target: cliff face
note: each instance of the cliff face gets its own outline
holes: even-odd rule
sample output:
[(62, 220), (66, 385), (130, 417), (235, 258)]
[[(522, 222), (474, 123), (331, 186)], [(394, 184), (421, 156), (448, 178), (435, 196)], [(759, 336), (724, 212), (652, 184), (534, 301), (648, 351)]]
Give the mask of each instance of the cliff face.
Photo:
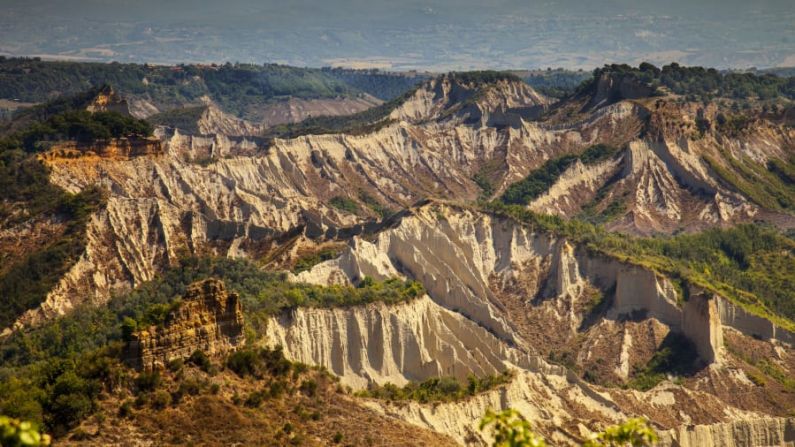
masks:
[(364, 388), (371, 383), (404, 385), (410, 381), (422, 381), (432, 377), (451, 376), (464, 381), (471, 373), (479, 377), (499, 374), (514, 365), (528, 366), (531, 361), (526, 355), (501, 343), (497, 338), (469, 319), (436, 304), (426, 296), (404, 305), (388, 306), (377, 304), (349, 309), (297, 309), (268, 322), (266, 337), (272, 345), (281, 345), (289, 358), (305, 363), (321, 365), (342, 379), (343, 383), (356, 388)]
[[(605, 114), (576, 130), (550, 131), (524, 121), (519, 128), (500, 128), (464, 123), (460, 119), (423, 122), (402, 121), (364, 136), (338, 135), (316, 135), (276, 141), (268, 149), (255, 137), (235, 137), (222, 134), (190, 136), (175, 130), (158, 129), (162, 149), (141, 151), (112, 144), (75, 153), (68, 147), (43, 159), (52, 168), (51, 181), (72, 193), (97, 184), (110, 191), (107, 207), (92, 217), (87, 236), (86, 252), (40, 307), (25, 314), (19, 322), (27, 325), (66, 311), (82, 300), (102, 302), (112, 291), (138, 285), (175, 260), (178, 253), (211, 253), (224, 256), (263, 256), (292, 234), (307, 231), (312, 239), (338, 237), (338, 230), (378, 217), (375, 208), (399, 209), (427, 196), (472, 200), (482, 193), (473, 176), (492, 164), (499, 167), (494, 182), (497, 190), (525, 175), (530, 168), (555, 155), (588, 144), (598, 138), (621, 139), (638, 124), (633, 113)], [(527, 87), (500, 84), (484, 93), (478, 107), (491, 110), (544, 102)], [(348, 198), (359, 210), (353, 213), (328, 205), (333, 197)]]
[(160, 140), (156, 138), (120, 138), (104, 142), (85, 143), (71, 142), (66, 142), (55, 145), (48, 151), (40, 155), (39, 159), (48, 164), (52, 165), (66, 163), (78, 159), (82, 162), (91, 161), (95, 162), (101, 159), (125, 161), (135, 157), (141, 157), (148, 156), (153, 157), (165, 154)]
[[(557, 318), (567, 320), (573, 334), (586, 316), (576, 314), (577, 303), (585, 298), (585, 290), (590, 287), (613, 292), (612, 304), (606, 312), (606, 318), (617, 321), (636, 312), (657, 320), (672, 330), (690, 337), (705, 360), (709, 362), (718, 360), (720, 347), (720, 319), (715, 298), (695, 295), (688, 306), (680, 306), (676, 291), (670, 281), (644, 268), (589, 254), (586, 250), (576, 249), (564, 240), (532, 232), (512, 222), (444, 205), (433, 204), (416, 209), (413, 215), (403, 218), (398, 227), (381, 232), (373, 242), (357, 239), (339, 259), (298, 276), (299, 280), (324, 283), (337, 281), (341, 277), (354, 279), (366, 276), (384, 278), (403, 273), (422, 282), (438, 304), (466, 315), (505, 341), (528, 346), (533, 333), (523, 333), (521, 327), (542, 327), (541, 316), (553, 312)], [(514, 317), (506, 309), (516, 305), (528, 306), (534, 301), (539, 313), (527, 319)]]
[[(490, 118), (504, 119), (507, 113), (514, 113), (517, 118), (534, 110), (540, 113), (550, 103), (548, 99), (524, 83), (517, 80), (504, 79), (491, 83), (486, 83), (458, 78), (454, 75), (444, 75), (428, 81), (415, 91), (411, 97), (392, 112), (391, 118), (401, 121), (419, 123), (430, 120), (444, 119), (488, 126), (496, 125)], [(513, 123), (519, 123), (518, 119)], [(499, 123), (504, 125), (509, 123)]]
[[(429, 295), (410, 303), (389, 308), (379, 305), (345, 309), (299, 309), (271, 320), (266, 335), (273, 344), (282, 344), (291, 359), (324, 366), (357, 389), (372, 383), (402, 383), (442, 375), (491, 374), (509, 367), (518, 370), (519, 381), (466, 402), (436, 406), (371, 404), (380, 411), (467, 440), (486, 406), (515, 406), (544, 421), (541, 429), (565, 443), (584, 435), (583, 419), (609, 424), (635, 414), (647, 415), (660, 427), (672, 430), (684, 425), (707, 425), (717, 441), (728, 430), (714, 425), (786, 413), (767, 388), (752, 385), (747, 366), (726, 350), (725, 337), (756, 338), (778, 356), (776, 366), (790, 372), (792, 335), (718, 297), (692, 289), (684, 302), (672, 281), (646, 268), (595, 254), (558, 236), (536, 232), (515, 222), (448, 203), (473, 200), (489, 192), (493, 198), (546, 162), (602, 142), (619, 150), (598, 163), (574, 162), (551, 187), (528, 205), (531, 209), (569, 217), (624, 206), (607, 227), (640, 233), (727, 224), (774, 215), (720, 178), (704, 156), (733, 156), (762, 163), (792, 152), (792, 130), (762, 124), (741, 135), (697, 134), (695, 116), (714, 116), (714, 111), (642, 99), (599, 105), (574, 119), (531, 121), (527, 118), (547, 107), (546, 99), (523, 85), (504, 80), (485, 87), (442, 77), (425, 85), (392, 113), (393, 123), (365, 135), (312, 135), (265, 144), (260, 138), (242, 135), (252, 130), (221, 115), (204, 117), (204, 135), (187, 135), (171, 129), (157, 129), (160, 143), (120, 141), (88, 147), (57, 147), (41, 159), (51, 167), (51, 181), (73, 193), (98, 184), (108, 191), (107, 206), (90, 217), (85, 252), (38, 308), (24, 315), (18, 324), (32, 324), (68, 311), (81, 300), (102, 304), (113, 291), (138, 286), (187, 253), (265, 259), (296, 254), (303, 245), (348, 242), (348, 248), (339, 256), (297, 276), (296, 280), (323, 284), (356, 282), (363, 277), (407, 277), (422, 282)], [(210, 352), (231, 349), (239, 342), (239, 303), (214, 285), (180, 306), (164, 328), (139, 333), (131, 347), (139, 367), (153, 368), (202, 348)], [(593, 383), (624, 383), (644, 368), (667, 339), (682, 336), (693, 344), (703, 367), (683, 387), (668, 383), (645, 393), (600, 387), (553, 363), (588, 372)], [(376, 225), (374, 219), (386, 209), (403, 209), (428, 196), (452, 201), (426, 203)], [(739, 426), (731, 434), (738, 443), (758, 439), (754, 432), (779, 430)], [(620, 85), (606, 87), (605, 99), (617, 90), (622, 97), (642, 94)]]
[[(355, 238), (340, 256), (295, 276), (294, 280), (321, 284), (354, 282), (363, 277), (385, 278), (403, 275), (422, 282), (428, 292), (428, 298), (388, 309), (378, 306), (340, 310), (300, 310), (271, 322), (268, 335), (274, 344), (282, 344), (288, 357), (304, 362), (322, 365), (343, 378), (343, 382), (360, 389), (371, 382), (400, 384), (444, 374), (458, 376), (508, 367), (520, 373), (516, 382), (460, 403), (430, 405), (369, 403), (381, 412), (448, 434), (461, 442), (486, 442), (471, 430), (486, 408), (516, 407), (532, 418), (544, 433), (561, 443), (570, 443), (588, 433), (574, 421), (589, 417), (607, 424), (640, 413), (662, 428), (674, 430), (680, 442), (696, 442), (685, 425), (705, 425), (696, 432), (713, 433), (715, 445), (722, 445), (721, 437), (729, 437), (740, 446), (759, 439), (784, 439), (786, 431), (766, 419), (758, 426), (741, 421), (784, 412), (784, 408), (772, 409), (765, 403), (767, 391), (751, 385), (739, 360), (724, 347), (724, 332), (756, 334), (725, 315), (730, 304), (722, 298), (693, 289), (683, 301), (670, 280), (650, 270), (599, 255), (552, 236), (536, 233), (513, 221), (450, 205), (431, 203), (413, 209), (395, 225), (366, 240)], [(616, 384), (643, 368), (671, 334), (678, 334), (692, 342), (701, 365), (690, 383), (661, 385), (647, 392), (627, 391), (584, 382), (574, 373), (545, 361), (566, 352), (575, 369), (590, 371), (591, 381)], [(784, 331), (775, 341), (770, 330), (765, 333), (784, 359), (795, 358)], [(736, 429), (721, 428), (728, 422), (737, 422)], [(570, 407), (573, 402), (582, 403), (589, 412), (581, 407)], [(601, 304), (594, 304), (593, 297), (601, 295)]]
[(136, 368), (150, 370), (164, 368), (171, 360), (188, 358), (194, 351), (199, 350), (210, 356), (227, 353), (244, 343), (242, 307), (237, 295), (226, 291), (223, 283), (219, 280), (209, 279), (190, 286), (176, 309), (172, 310), (167, 317), (163, 327), (153, 327), (134, 333), (128, 343), (127, 350), (127, 361)]

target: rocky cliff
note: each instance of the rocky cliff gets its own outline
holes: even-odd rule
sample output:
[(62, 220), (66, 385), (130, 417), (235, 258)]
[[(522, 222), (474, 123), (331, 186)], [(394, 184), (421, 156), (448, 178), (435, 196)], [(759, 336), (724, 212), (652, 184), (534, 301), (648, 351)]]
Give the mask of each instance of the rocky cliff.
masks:
[[(521, 372), (514, 384), (459, 403), (393, 405), (371, 401), (379, 411), (449, 435), (466, 444), (482, 438), (471, 430), (487, 407), (515, 407), (530, 415), (544, 433), (563, 444), (587, 436), (587, 429), (573, 422), (587, 416), (584, 407), (570, 407), (574, 401), (588, 408), (587, 417), (607, 423), (640, 413), (684, 442), (695, 442), (684, 425), (700, 424), (699, 433), (713, 433), (718, 446), (721, 436), (730, 436), (737, 445), (747, 445), (755, 439), (784, 439), (786, 430), (763, 418), (760, 426), (743, 425), (742, 419), (786, 414), (785, 396), (774, 410), (765, 402), (772, 392), (750, 385), (743, 362), (724, 346), (724, 333), (747, 329), (720, 314), (727, 300), (693, 289), (684, 301), (669, 279), (646, 268), (593, 253), (560, 238), (536, 232), (512, 220), (452, 205), (432, 202), (413, 209), (396, 224), (365, 240), (356, 237), (338, 258), (320, 264), (292, 279), (322, 284), (352, 282), (364, 277), (385, 278), (403, 275), (422, 282), (430, 296), (416, 302), (385, 309), (382, 305), (340, 310), (299, 310), (272, 321), (267, 335), (275, 344), (282, 344), (289, 358), (325, 366), (352, 386), (361, 388), (370, 383), (417, 381), (440, 374), (457, 376), (509, 367)], [(642, 369), (672, 333), (690, 340), (700, 361), (691, 383), (661, 385), (645, 393), (621, 390), (603, 385), (625, 380)], [(770, 341), (786, 360), (794, 357), (785, 335)], [(589, 383), (562, 367), (548, 364), (559, 359), (569, 362), (569, 368), (588, 372)], [(727, 394), (716, 388), (742, 390), (744, 394)], [(738, 422), (733, 434), (721, 424)], [(594, 305), (592, 296), (601, 295), (604, 304)]]
[(223, 282), (213, 279), (208, 279), (191, 285), (177, 305), (167, 316), (162, 327), (154, 326), (133, 333), (127, 345), (126, 354), (128, 362), (136, 368), (150, 370), (164, 368), (170, 361), (187, 358), (195, 351), (201, 351), (210, 356), (226, 353), (233, 350), (244, 342), (242, 308), (238, 295), (226, 291)]
[(356, 388), (364, 388), (371, 383), (404, 385), (410, 381), (422, 381), (432, 377), (449, 376), (464, 380), (470, 375), (481, 376), (498, 374), (517, 365), (527, 366), (533, 361), (520, 351), (510, 348), (472, 321), (435, 303), (426, 296), (404, 305), (390, 306), (376, 304), (348, 309), (297, 309), (269, 321), (265, 334), (270, 344), (283, 346), (286, 356), (296, 361), (323, 366), (342, 379), (343, 383)]

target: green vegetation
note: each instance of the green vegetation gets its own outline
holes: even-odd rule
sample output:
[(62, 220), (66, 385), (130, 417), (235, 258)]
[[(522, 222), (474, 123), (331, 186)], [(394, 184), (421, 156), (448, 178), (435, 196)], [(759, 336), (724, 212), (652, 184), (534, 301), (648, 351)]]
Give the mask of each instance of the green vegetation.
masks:
[[(533, 432), (531, 425), (522, 415), (511, 408), (498, 412), (489, 409), (480, 422), (479, 430), (489, 429), (494, 439), (491, 447), (546, 447), (547, 444), (543, 437)], [(595, 434), (583, 444), (583, 447), (638, 447), (654, 445), (658, 439), (656, 432), (652, 429), (644, 419), (634, 418), (626, 421), (621, 424), (608, 427), (603, 431)]]
[(723, 73), (712, 68), (706, 69), (702, 67), (685, 67), (675, 63), (658, 68), (648, 63), (643, 63), (637, 68), (624, 64), (606, 65), (595, 70), (593, 80), (585, 82), (580, 88), (581, 91), (590, 87), (603, 74), (608, 73), (612, 76), (623, 79), (628, 78), (636, 82), (656, 88), (664, 87), (679, 95), (687, 95), (694, 99), (707, 100), (718, 97), (738, 99), (758, 98), (763, 100), (781, 97), (795, 99), (795, 78), (779, 77), (772, 74), (758, 74), (750, 72), (733, 72)]
[(312, 253), (309, 255), (300, 257), (293, 266), (292, 273), (297, 274), (309, 270), (316, 265), (322, 262), (336, 258), (340, 254), (341, 250), (335, 247), (328, 247)]
[(371, 195), (364, 191), (359, 191), (359, 199), (367, 206), (371, 209), (383, 219), (392, 215), (395, 211), (384, 205)]
[(355, 88), (365, 92), (384, 101), (388, 101), (400, 96), (407, 91), (411, 90), (419, 83), (427, 79), (426, 76), (384, 72), (377, 69), (359, 70), (335, 67), (335, 68), (323, 67), (322, 72)]
[(196, 103), (204, 96), (208, 96), (226, 110), (244, 117), (266, 102), (278, 97), (289, 96), (304, 98), (326, 98), (344, 95), (359, 94), (358, 90), (319, 69), (298, 68), (272, 64), (259, 65), (243, 64), (161, 66), (136, 64), (68, 62), (51, 62), (32, 59), (8, 58), (0, 60), (0, 98), (12, 98), (28, 102), (43, 102), (54, 96), (82, 92), (88, 88), (107, 84), (111, 85), (124, 96), (137, 96), (151, 101), (162, 110), (180, 107), (190, 103)]
[(176, 266), (164, 272), (156, 279), (143, 284), (134, 290), (112, 298), (107, 305), (100, 307), (85, 305), (66, 316), (51, 321), (35, 329), (16, 333), (3, 341), (0, 347), (0, 361), (5, 366), (25, 365), (52, 357), (68, 357), (81, 352), (103, 346), (111, 342), (125, 340), (125, 332), (161, 322), (170, 308), (177, 306), (188, 285), (211, 276), (222, 279), (227, 287), (240, 295), (247, 322), (255, 322), (259, 319), (296, 307), (333, 307), (361, 305), (374, 302), (399, 303), (419, 297), (425, 292), (418, 282), (393, 278), (380, 282), (366, 276), (357, 287), (339, 286), (323, 287), (286, 281), (286, 274), (261, 271), (253, 262), (220, 258), (185, 258)]
[(0, 416), (0, 444), (4, 447), (37, 447), (50, 445), (50, 438), (47, 434), (42, 434), (35, 425), (30, 422), (14, 419), (4, 416)]
[(329, 199), (329, 204), (333, 207), (345, 212), (354, 214), (359, 211), (359, 207), (357, 203), (353, 200), (347, 197), (343, 196), (336, 196)]
[(583, 70), (573, 71), (560, 68), (555, 69), (542, 70), (532, 71), (522, 75), (524, 81), (536, 90), (545, 95), (554, 98), (563, 98), (573, 93), (579, 85), (591, 78), (592, 73)]
[(723, 159), (728, 162), (728, 167), (721, 164), (711, 157), (703, 157), (710, 167), (724, 182), (750, 199), (755, 203), (767, 209), (791, 212), (795, 212), (795, 184), (790, 176), (795, 170), (795, 165), (791, 160), (787, 161), (775, 159), (770, 161), (767, 167), (761, 165), (747, 158), (737, 159), (727, 153), (723, 153)]
[(112, 111), (90, 112), (84, 109), (89, 101), (107, 87), (102, 87), (77, 96), (57, 100), (25, 111), (11, 123), (10, 129), (0, 141), (0, 151), (23, 149), (28, 152), (39, 152), (45, 149), (53, 142), (69, 140), (85, 143), (124, 137), (146, 137), (152, 134), (153, 128), (148, 122)]
[(491, 447), (546, 447), (547, 445), (543, 437), (533, 432), (530, 423), (519, 413), (515, 410), (509, 408), (499, 412), (495, 412), (489, 409), (480, 421), (479, 429), (482, 431), (488, 427), (492, 433), (494, 440)]
[(678, 375), (687, 375), (693, 371), (698, 357), (695, 348), (687, 338), (678, 334), (670, 333), (646, 365), (641, 370), (633, 372), (633, 376), (627, 386), (643, 391), (651, 389), (664, 380), (669, 374)]
[[(66, 193), (61, 190), (54, 191), (54, 196), (36, 196), (33, 201), (36, 209), (44, 215), (51, 215), (59, 219), (63, 219), (66, 225), (62, 234), (43, 243), (43, 246), (29, 252), (19, 253), (17, 259), (9, 259), (8, 264), (0, 273), (0, 294), (5, 300), (0, 312), (0, 327), (7, 327), (26, 310), (34, 308), (44, 301), (48, 293), (81, 255), (85, 246), (84, 234), (89, 215), (103, 203), (102, 192), (93, 188), (76, 195)], [(0, 208), (0, 213), (5, 213), (9, 210)], [(42, 187), (41, 192), (50, 189)]]
[[(419, 283), (394, 279), (378, 282), (365, 277), (358, 287), (333, 286), (326, 287), (286, 282), (285, 274), (264, 272), (249, 261), (205, 258), (188, 258), (181, 261), (179, 265), (133, 291), (112, 298), (106, 306), (82, 305), (68, 315), (47, 322), (37, 328), (16, 332), (0, 343), (0, 413), (41, 423), (57, 435), (64, 433), (96, 409), (96, 399), (102, 390), (111, 389), (123, 380), (125, 369), (119, 361), (126, 336), (137, 328), (162, 321), (191, 283), (209, 277), (217, 277), (224, 280), (228, 288), (240, 294), (247, 323), (257, 325), (270, 315), (299, 306), (352, 306), (375, 302), (398, 303), (422, 296), (423, 290)], [(282, 358), (281, 353), (239, 351), (229, 362), (229, 367), (241, 374), (273, 371), (275, 359)], [(135, 378), (135, 387), (142, 392), (151, 393), (157, 389), (160, 379), (157, 374), (144, 373)], [(210, 373), (214, 368), (202, 353), (194, 353), (187, 361)], [(147, 396), (153, 405), (167, 405), (162, 396)]]
[(468, 377), (466, 384), (452, 377), (431, 378), (419, 383), (411, 382), (402, 387), (389, 383), (382, 385), (372, 385), (366, 390), (358, 392), (356, 396), (396, 401), (414, 400), (422, 403), (437, 402), (447, 402), (459, 400), (472, 396), (510, 382), (514, 376), (513, 372), (507, 370), (498, 375), (491, 375), (481, 378), (473, 376)]
[(256, 349), (247, 349), (236, 351), (229, 356), (226, 363), (227, 367), (241, 377), (250, 376), (260, 379), (267, 375), (274, 376), (285, 376), (292, 370), (293, 364), (286, 359), (281, 348), (279, 347), (273, 349), (264, 348)]
[(504, 161), (497, 158), (495, 158), (485, 162), (478, 170), (473, 177), (473, 180), (481, 190), (481, 194), (479, 196), (479, 200), (489, 200), (495, 192), (495, 182), (500, 171), (505, 168)]
[(185, 132), (192, 134), (198, 134), (198, 128), (197, 123), (203, 113), (207, 110), (207, 106), (190, 107), (178, 108), (159, 113), (148, 117), (147, 120), (155, 125), (177, 128)]
[(727, 229), (711, 229), (700, 233), (641, 238), (609, 232), (598, 226), (578, 220), (567, 220), (554, 216), (536, 214), (520, 206), (492, 202), (480, 205), (482, 210), (509, 217), (542, 231), (563, 236), (582, 244), (590, 250), (649, 268), (685, 285), (692, 285), (720, 294), (752, 313), (767, 318), (785, 329), (795, 330), (795, 242), (773, 228), (749, 224)]
[(530, 172), (526, 178), (509, 186), (500, 198), (503, 203), (511, 205), (526, 205), (549, 189), (557, 180), (572, 164), (578, 160), (585, 164), (593, 164), (606, 159), (615, 154), (617, 150), (606, 145), (598, 144), (588, 148), (580, 155), (567, 155), (547, 161), (540, 167)]
[(423, 292), (417, 283), (392, 280), (381, 282), (365, 280), (360, 288), (338, 286), (329, 288), (285, 282), (282, 274), (266, 273), (247, 262), (222, 259), (191, 259), (183, 260), (179, 267), (168, 271), (159, 278), (125, 295), (113, 298), (108, 306), (100, 308), (85, 306), (68, 316), (57, 319), (31, 331), (16, 333), (3, 342), (1, 357), (5, 366), (20, 366), (59, 357), (74, 357), (83, 352), (124, 338), (124, 325), (134, 320), (136, 327), (162, 320), (166, 306), (173, 306), (175, 296), (183, 294), (188, 284), (205, 277), (215, 276), (223, 278), (230, 288), (240, 293), (247, 314), (273, 314), (287, 308), (302, 305), (326, 306), (353, 305), (376, 301), (397, 302), (417, 297)]
[(287, 139), (307, 135), (314, 135), (343, 133), (353, 135), (362, 135), (376, 131), (392, 123), (388, 115), (414, 93), (417, 89), (413, 89), (400, 96), (382, 104), (350, 115), (310, 117), (300, 122), (275, 126), (267, 130), (265, 138), (283, 138)]
[(484, 70), (480, 71), (452, 72), (448, 73), (450, 80), (458, 83), (480, 85), (496, 83), (502, 81), (523, 82), (520, 77), (512, 73), (504, 71)]
[(0, 293), (7, 302), (0, 311), (0, 327), (6, 327), (25, 311), (39, 305), (57, 282), (76, 261), (84, 249), (84, 235), (89, 216), (104, 204), (103, 192), (97, 188), (88, 188), (78, 194), (70, 194), (51, 184), (48, 169), (32, 155), (45, 148), (47, 143), (60, 140), (73, 140), (90, 142), (96, 139), (134, 135), (150, 135), (151, 127), (148, 123), (113, 112), (92, 113), (74, 108), (85, 105), (87, 98), (94, 98), (101, 89), (73, 97), (65, 98), (31, 109), (19, 122), (27, 125), (0, 139), (0, 225), (9, 226), (33, 219), (37, 220), (62, 222), (64, 231), (31, 250), (18, 254), (12, 259), (3, 259), (4, 264), (0, 269)]
[(768, 378), (771, 378), (782, 386), (788, 393), (795, 393), (795, 378), (789, 375), (773, 362), (766, 358), (761, 358), (753, 353), (749, 354), (744, 353), (731, 343), (727, 342), (725, 344), (728, 351), (735, 357), (741, 360), (754, 368), (745, 370), (748, 377), (756, 386), (766, 386), (768, 382)]

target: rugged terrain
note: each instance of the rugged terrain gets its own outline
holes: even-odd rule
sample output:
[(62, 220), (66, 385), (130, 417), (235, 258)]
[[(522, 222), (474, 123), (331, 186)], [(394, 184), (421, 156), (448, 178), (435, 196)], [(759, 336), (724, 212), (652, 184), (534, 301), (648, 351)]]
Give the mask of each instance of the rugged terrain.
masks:
[[(521, 411), (553, 443), (579, 442), (596, 429), (637, 415), (647, 417), (661, 434), (664, 445), (775, 445), (794, 441), (795, 361), (791, 273), (794, 253), (791, 239), (780, 233), (795, 224), (795, 133), (787, 119), (790, 105), (736, 107), (720, 99), (705, 104), (617, 73), (603, 72), (562, 101), (554, 102), (510, 74), (480, 72), (448, 74), (429, 80), (400, 99), (383, 104), (367, 123), (351, 122), (355, 131), (328, 133), (298, 127), (289, 139), (263, 135), (264, 129), (209, 103), (156, 129), (153, 137), (53, 143), (36, 157), (47, 169), (50, 183), (72, 194), (104, 190), (103, 201), (80, 221), (85, 243), (41, 302), (22, 310), (4, 335), (16, 336), (86, 306), (102, 306), (114, 297), (146, 285), (189, 256), (245, 258), (268, 270), (288, 269), (290, 282), (338, 289), (397, 278), (417, 281), (427, 292), (408, 301), (334, 306), (294, 306), (266, 316), (254, 345), (281, 348), (288, 360), (322, 367), (356, 392), (390, 384), (401, 386), (441, 377), (465, 380), (513, 371), (511, 382), (458, 400), (433, 403), (345, 397), (346, 410), (443, 434), (463, 444), (488, 442), (475, 427), (486, 409), (512, 407)], [(142, 365), (163, 366), (199, 346), (206, 353), (228, 352), (231, 343), (212, 329), (216, 323), (237, 321), (239, 311), (203, 304), (174, 313), (175, 321), (209, 313), (189, 336), (156, 327), (137, 336)], [(17, 254), (39, 249), (66, 231), (57, 214), (7, 220), (0, 229), (0, 247)], [(682, 258), (674, 248), (689, 234), (718, 238), (715, 261)], [(724, 240), (749, 229), (755, 248), (733, 246)], [(105, 109), (130, 106), (108, 94), (92, 103)], [(700, 231), (756, 223), (724, 234)], [(206, 405), (230, 405), (223, 399), (209, 396)], [(145, 433), (163, 416), (155, 412)]]

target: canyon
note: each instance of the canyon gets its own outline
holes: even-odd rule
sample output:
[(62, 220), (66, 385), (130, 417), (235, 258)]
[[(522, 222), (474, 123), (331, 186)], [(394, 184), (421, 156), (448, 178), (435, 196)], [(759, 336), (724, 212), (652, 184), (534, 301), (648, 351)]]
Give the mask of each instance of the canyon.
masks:
[[(761, 387), (757, 370), (765, 366), (791, 378), (795, 370), (795, 335), (790, 321), (755, 303), (641, 259), (633, 253), (613, 251), (557, 228), (526, 221), (487, 205), (525, 187), (519, 209), (555, 222), (589, 220), (622, 237), (664, 236), (761, 221), (782, 231), (795, 227), (786, 197), (787, 186), (768, 167), (795, 154), (795, 131), (777, 116), (761, 116), (739, 131), (720, 124), (725, 108), (685, 100), (605, 75), (595, 79), (592, 87), (556, 103), (509, 75), (487, 80), (450, 73), (424, 82), (361, 132), (311, 133), (288, 138), (268, 138), (262, 126), (231, 115), (209, 102), (199, 115), (195, 133), (178, 126), (159, 126), (150, 138), (122, 138), (90, 143), (57, 142), (36, 157), (47, 167), (50, 182), (73, 195), (97, 187), (104, 192), (104, 204), (86, 219), (84, 249), (40, 304), (23, 312), (3, 336), (38, 327), (87, 305), (104, 306), (113, 297), (147, 284), (188, 256), (245, 258), (268, 270), (292, 270), (299, 260), (333, 245), (335, 253), (285, 277), (293, 283), (352, 287), (393, 278), (417, 281), (425, 293), (404, 303), (330, 307), (296, 307), (270, 316), (258, 340), (245, 340), (243, 312), (237, 294), (215, 278), (192, 285), (162, 327), (138, 328), (127, 345), (127, 360), (136, 368), (153, 372), (198, 350), (217, 356), (229, 354), (247, 342), (282, 350), (287, 360), (323, 368), (354, 392), (389, 383), (400, 386), (439, 377), (467, 378), (514, 372), (510, 382), (456, 402), (431, 403), (356, 399), (358, 409), (469, 445), (488, 445), (491, 439), (476, 428), (486, 409), (516, 408), (553, 444), (574, 444), (600, 428), (638, 415), (647, 418), (659, 432), (662, 445), (787, 445), (795, 443), (792, 392), (775, 380)], [(688, 369), (667, 374), (648, 388), (632, 382), (666, 349)], [(287, 102), (291, 119), (271, 118), (268, 125), (281, 124), (333, 106)], [(90, 105), (96, 110), (130, 109), (124, 100), (108, 94)], [(48, 224), (28, 221), (28, 228), (0, 228), (0, 248), (16, 236)], [(364, 96), (344, 111), (357, 112), (382, 102)], [(555, 165), (562, 171), (539, 189), (534, 182)], [(752, 352), (765, 353), (764, 363), (748, 361)], [(587, 156), (593, 147), (604, 148), (598, 157)]]

